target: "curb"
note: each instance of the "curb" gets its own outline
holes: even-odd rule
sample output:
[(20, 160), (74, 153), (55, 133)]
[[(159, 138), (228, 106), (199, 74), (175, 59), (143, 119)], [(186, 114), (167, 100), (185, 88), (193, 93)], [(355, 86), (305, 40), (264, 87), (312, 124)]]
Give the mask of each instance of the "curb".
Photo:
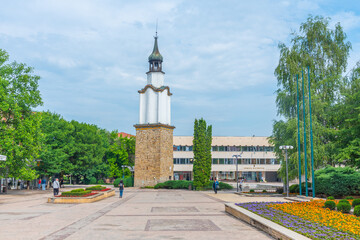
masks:
[(52, 197), (48, 198), (48, 203), (61, 204), (71, 204), (86, 203), (90, 203), (98, 201), (115, 195), (115, 190), (113, 189), (110, 190), (105, 192), (100, 192), (94, 195), (86, 197)]
[(225, 211), (231, 215), (267, 233), (276, 239), (289, 240), (311, 240), (311, 239), (293, 231), (282, 226), (269, 220), (262, 217), (243, 208), (236, 206), (235, 203), (225, 203)]

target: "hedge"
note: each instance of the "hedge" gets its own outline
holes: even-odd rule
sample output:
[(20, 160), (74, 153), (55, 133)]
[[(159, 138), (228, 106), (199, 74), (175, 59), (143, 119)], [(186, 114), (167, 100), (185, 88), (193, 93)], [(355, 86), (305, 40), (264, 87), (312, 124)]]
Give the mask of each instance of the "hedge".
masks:
[(91, 190), (85, 190), (87, 191), (74, 192), (70, 191), (66, 192), (62, 192), (61, 195), (62, 196), (81, 196), (91, 193)]
[(360, 199), (355, 199), (354, 201), (353, 199), (352, 206), (355, 207), (359, 205), (360, 205)]
[[(188, 189), (190, 185), (191, 187), (193, 184), (193, 182), (192, 181), (180, 180), (170, 180), (165, 182), (156, 184), (154, 188), (157, 189), (161, 188), (168, 189)], [(232, 189), (232, 186), (226, 183), (220, 182), (219, 183), (219, 190), (224, 189)], [(210, 181), (208, 185), (198, 190), (211, 190), (213, 185), (213, 181)]]
[(101, 190), (105, 189), (107, 188), (100, 185), (96, 185), (98, 186), (94, 186), (86, 188), (86, 190), (100, 191)]
[(337, 210), (343, 213), (349, 213), (351, 209), (351, 205), (348, 203), (343, 202), (339, 202), (337, 205)]
[(69, 191), (71, 192), (83, 192), (85, 190), (83, 189), (75, 189), (73, 190)]
[(134, 185), (134, 181), (133, 177), (125, 177), (127, 178), (122, 179), (124, 178), (117, 178), (114, 182), (114, 187), (119, 187), (119, 184), (121, 180), (123, 180), (124, 186), (127, 187), (133, 187)]
[(324, 208), (327, 208), (331, 210), (334, 210), (336, 206), (336, 203), (334, 201), (328, 200), (327, 200), (324, 205)]
[(360, 206), (359, 205), (355, 207), (354, 210), (354, 215), (359, 216), (360, 216)]
[(360, 172), (352, 168), (348, 167), (326, 167), (326, 168), (315, 171), (315, 178), (316, 194), (325, 194), (329, 196), (333, 196), (337, 197), (341, 196), (356, 195), (359, 193), (360, 179)]

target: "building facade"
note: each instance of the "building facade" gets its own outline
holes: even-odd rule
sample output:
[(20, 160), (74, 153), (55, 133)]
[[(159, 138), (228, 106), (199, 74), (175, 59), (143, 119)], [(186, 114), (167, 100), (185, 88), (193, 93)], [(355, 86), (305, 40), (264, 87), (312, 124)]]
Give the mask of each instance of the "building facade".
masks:
[[(221, 180), (236, 180), (236, 169), (238, 169), (239, 178), (242, 177), (250, 182), (263, 181), (271, 182), (280, 181), (277, 175), (277, 172), (280, 167), (280, 161), (275, 157), (274, 148), (269, 142), (267, 137), (213, 137), (212, 142), (212, 163), (211, 176)], [(174, 179), (184, 180), (188, 180), (192, 179), (193, 155), (192, 149), (193, 143), (193, 136), (174, 136), (173, 143)]]
[(159, 51), (158, 44), (158, 38), (156, 34), (153, 51), (148, 59), (149, 63), (149, 70), (147, 73), (147, 83), (143, 89), (138, 92), (140, 96), (139, 117), (139, 123), (133, 126), (136, 128), (136, 140), (134, 178), (134, 185), (138, 187), (149, 186), (153, 186), (160, 182), (172, 179), (173, 175), (173, 132), (174, 126), (171, 126), (171, 103), (170, 99), (172, 94), (169, 87), (164, 85), (164, 73), (162, 69), (163, 58)]

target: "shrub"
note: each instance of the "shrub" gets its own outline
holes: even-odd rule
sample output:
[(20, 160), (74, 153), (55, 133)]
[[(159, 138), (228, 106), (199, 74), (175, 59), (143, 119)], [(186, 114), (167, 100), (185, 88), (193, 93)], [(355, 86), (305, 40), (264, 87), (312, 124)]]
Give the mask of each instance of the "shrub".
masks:
[(348, 203), (343, 202), (339, 202), (337, 205), (337, 210), (343, 213), (349, 213), (351, 209), (351, 205)]
[(104, 184), (105, 182), (101, 179), (99, 180), (98, 180), (97, 184)]
[(341, 203), (345, 203), (350, 205), (349, 201), (345, 199), (342, 199), (338, 202)]
[(97, 191), (99, 191), (105, 189), (107, 188), (100, 185), (96, 185), (98, 186), (94, 186), (86, 188), (86, 190)]
[(331, 210), (334, 210), (336, 206), (336, 203), (333, 201), (329, 200), (325, 202), (324, 207), (325, 208), (327, 208)]
[(360, 206), (359, 205), (355, 207), (354, 210), (354, 215), (359, 216), (360, 216)]
[(299, 184), (293, 184), (295, 185), (291, 185), (289, 188), (289, 192), (292, 193), (299, 193)]
[(74, 192), (70, 191), (66, 192), (62, 192), (61, 195), (62, 196), (81, 196), (91, 193), (91, 190), (85, 190), (87, 191)]
[(95, 177), (91, 177), (89, 183), (90, 184), (96, 184), (97, 180)]
[(334, 200), (336, 199), (332, 196), (327, 197), (328, 200)]
[(253, 193), (256, 191), (254, 189), (250, 189), (250, 192)]
[(82, 192), (86, 190), (83, 189), (75, 189), (73, 190), (69, 191), (71, 192)]
[(360, 199), (354, 199), (352, 203), (352, 206), (355, 207), (359, 205), (360, 205)]
[(348, 167), (326, 167), (326, 168), (318, 170), (315, 173), (316, 193), (320, 194), (324, 194), (337, 197), (339, 196), (354, 195), (359, 191), (360, 181), (360, 172), (352, 168)]
[(171, 180), (161, 183), (159, 183), (154, 186), (155, 189), (163, 188), (168, 189), (188, 189), (191, 184), (192, 186), (192, 181), (180, 180)]
[(119, 187), (120, 180), (123, 180), (124, 186), (127, 187), (133, 187), (133, 177), (126, 177), (125, 179), (119, 178), (117, 178), (114, 182), (114, 187)]
[(279, 187), (275, 189), (277, 190), (276, 191), (278, 194), (282, 194), (284, 191), (283, 187)]
[(264, 189), (262, 192), (265, 193), (268, 191)]
[(353, 200), (355, 198), (351, 196), (347, 196), (345, 199), (349, 200)]

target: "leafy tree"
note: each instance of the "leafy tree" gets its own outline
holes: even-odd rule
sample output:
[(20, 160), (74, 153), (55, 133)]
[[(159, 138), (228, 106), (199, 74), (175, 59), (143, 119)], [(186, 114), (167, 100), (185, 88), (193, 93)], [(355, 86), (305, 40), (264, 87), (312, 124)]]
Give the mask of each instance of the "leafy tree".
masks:
[[(311, 90), (312, 102), (312, 116), (314, 147), (314, 159), (316, 168), (328, 164), (334, 164), (336, 159), (337, 151), (335, 146), (337, 133), (336, 112), (334, 111), (335, 103), (341, 99), (340, 90), (344, 84), (344, 80), (342, 76), (346, 69), (347, 61), (351, 47), (350, 42), (346, 41), (346, 34), (344, 33), (340, 23), (336, 24), (335, 29), (329, 29), (329, 19), (318, 16), (314, 17), (310, 16), (305, 23), (301, 24), (299, 33), (293, 32), (290, 46), (286, 46), (283, 42), (279, 44), (280, 54), (279, 63), (275, 70), (275, 76), (277, 77), (278, 85), (276, 103), (278, 111), (278, 115), (282, 116), (285, 120), (275, 121), (273, 127), (273, 133), (270, 140), (275, 146), (275, 150), (279, 158), (284, 158), (277, 146), (288, 144), (294, 146), (294, 151), (289, 154), (290, 164), (293, 168), (289, 175), (290, 178), (294, 178), (298, 174), (297, 143), (297, 95), (296, 74), (299, 74), (299, 78), (300, 106), (303, 107), (302, 100), (301, 90), (302, 82), (302, 69), (304, 72), (305, 100), (308, 96), (307, 73), (307, 67), (310, 67)], [(305, 120), (309, 124), (309, 110), (306, 106), (307, 118), (301, 118), (300, 128), (301, 134), (301, 138), (303, 138), (303, 124)], [(280, 175), (284, 177), (284, 172), (285, 164), (283, 164), (280, 171)], [(308, 154), (307, 158), (310, 159), (310, 150), (306, 149)], [(304, 159), (302, 159), (303, 167), (303, 174), (305, 168)], [(303, 109), (299, 109), (301, 114)], [(301, 139), (302, 144), (305, 139)], [(307, 101), (304, 105), (308, 106)], [(303, 145), (301, 149), (303, 153)], [(306, 167), (310, 168), (310, 164)]]
[(199, 120), (195, 119), (194, 126), (193, 150), (194, 156), (193, 172), (194, 178), (194, 187), (202, 187), (206, 186), (209, 182), (211, 171), (211, 154), (212, 132), (212, 126), (207, 126), (206, 122), (203, 118)]
[(40, 129), (41, 114), (33, 112), (33, 109), (42, 104), (42, 102), (38, 88), (39, 76), (33, 75), (33, 69), (24, 64), (15, 62), (9, 63), (9, 56), (5, 51), (0, 49), (0, 154), (7, 156), (7, 161), (0, 163), (0, 169), (6, 169), (6, 173), (3, 171), (1, 175), (6, 176), (26, 179), (31, 179), (36, 178), (36, 174), (33, 168), (35, 164), (34, 160), (38, 157), (40, 149), (42, 136)]

